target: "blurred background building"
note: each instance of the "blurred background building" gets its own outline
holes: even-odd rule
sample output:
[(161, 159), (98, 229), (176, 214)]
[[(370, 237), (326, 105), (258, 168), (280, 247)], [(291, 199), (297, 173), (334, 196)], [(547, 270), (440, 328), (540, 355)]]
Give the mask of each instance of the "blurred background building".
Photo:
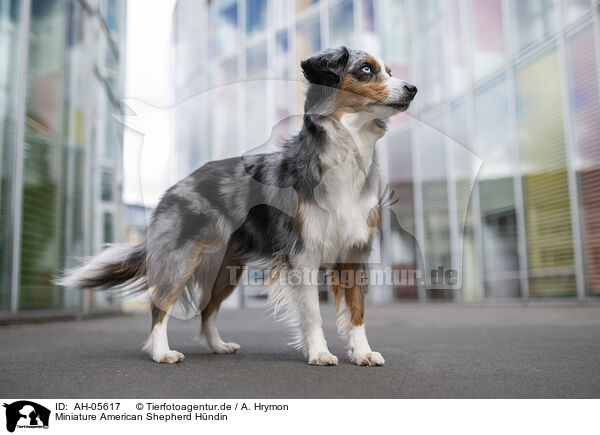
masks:
[[(208, 161), (241, 154), (273, 139), (292, 135), (301, 121), (304, 84), (298, 62), (322, 48), (346, 45), (380, 55), (396, 75), (416, 84), (421, 89), (409, 115), (396, 116), (378, 154), (384, 174), (399, 200), (384, 213), (375, 257), (395, 269), (460, 270), (459, 284), (450, 287), (430, 280), (426, 286), (408, 285), (375, 288), (370, 297), (375, 301), (410, 300), (500, 300), (585, 299), (600, 296), (600, 16), (598, 0), (177, 0), (172, 17), (171, 62), (174, 108), (171, 114), (174, 150), (158, 163), (167, 167), (170, 184)], [(112, 115), (120, 113), (125, 84), (125, 33), (127, 2), (123, 0), (0, 0), (0, 315), (38, 310), (85, 312), (118, 307), (107, 294), (66, 291), (50, 284), (56, 271), (74, 264), (78, 256), (95, 254), (105, 242), (143, 239), (148, 207), (122, 204), (123, 127)], [(247, 288), (227, 303), (251, 303), (259, 289)]]
[(73, 265), (76, 258), (97, 252), (104, 243), (121, 240), (124, 234), (121, 199), (123, 127), (112, 115), (121, 112), (120, 103), (124, 95), (125, 2), (114, 0), (0, 0), (0, 138), (1, 142), (0, 239), (0, 314), (39, 310), (79, 312), (110, 309), (115, 306), (107, 295), (67, 291), (52, 285), (51, 280), (58, 270)]
[(233, 156), (265, 143), (277, 123), (293, 130), (296, 121), (287, 118), (301, 113), (302, 95), (285, 84), (301, 79), (299, 61), (322, 48), (345, 45), (377, 53), (390, 65), (394, 75), (416, 84), (420, 91), (409, 116), (398, 116), (382, 144), (381, 164), (400, 201), (384, 216), (380, 249), (382, 260), (398, 269), (416, 268), (422, 260), (426, 270), (447, 269), (463, 270), (459, 287), (439, 290), (433, 282), (428, 287), (402, 286), (376, 293), (379, 300), (405, 299), (480, 300), (567, 298), (585, 299), (600, 295), (600, 103), (599, 99), (600, 25), (598, 0), (216, 0), (212, 1), (178, 0), (173, 15), (173, 74), (175, 98), (174, 131), (178, 159), (171, 170), (177, 179), (209, 160)]

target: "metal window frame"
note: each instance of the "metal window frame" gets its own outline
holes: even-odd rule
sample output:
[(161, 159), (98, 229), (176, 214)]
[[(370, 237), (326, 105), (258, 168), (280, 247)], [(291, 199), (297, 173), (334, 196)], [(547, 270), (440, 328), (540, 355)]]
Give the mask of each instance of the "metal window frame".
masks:
[(22, 0), (20, 9), (18, 41), (17, 92), (17, 96), (14, 139), (15, 151), (13, 158), (14, 168), (14, 173), (12, 189), (12, 212), (11, 217), (12, 235), (11, 248), (12, 252), (11, 273), (11, 288), (10, 311), (14, 315), (19, 311), (21, 251), (23, 191), (24, 163), (24, 148), (26, 107), (27, 73), (29, 46), (31, 0)]

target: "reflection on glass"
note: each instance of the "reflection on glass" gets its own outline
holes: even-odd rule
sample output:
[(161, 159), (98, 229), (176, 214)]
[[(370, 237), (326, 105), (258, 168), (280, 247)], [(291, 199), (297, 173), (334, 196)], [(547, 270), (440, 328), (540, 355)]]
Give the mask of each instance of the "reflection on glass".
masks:
[(577, 150), (577, 166), (581, 206), (581, 218), (584, 235), (584, 261), (587, 279), (586, 286), (589, 295), (600, 296), (600, 240), (598, 236), (600, 227), (600, 131), (598, 127), (600, 123), (600, 101), (597, 64), (594, 57), (589, 54), (595, 50), (593, 26), (589, 26), (569, 39), (568, 45), (571, 75), (570, 94), (576, 146)]
[[(447, 160), (447, 153), (444, 136), (441, 132), (443, 125), (443, 115), (439, 114), (422, 124), (420, 136), (421, 140), (419, 153), (420, 157), (420, 170), (422, 178), (422, 183), (424, 231), (425, 236), (423, 250), (426, 278), (430, 279), (430, 271), (435, 270), (441, 267), (445, 270), (452, 270), (451, 256), (447, 182), (448, 176), (446, 164)], [(434, 290), (429, 290), (428, 296), (434, 298), (452, 298), (452, 291)]]
[[(389, 242), (391, 263), (394, 270), (415, 270), (417, 266), (416, 251), (417, 247), (415, 235), (413, 181), (411, 142), (411, 132), (409, 129), (390, 132), (387, 139), (389, 182), (395, 196), (398, 200), (388, 211), (390, 219), (390, 238)], [(395, 297), (402, 299), (417, 299), (417, 289), (415, 285), (400, 285), (395, 288)]]
[(105, 212), (103, 215), (103, 243), (110, 243), (114, 242), (114, 230), (113, 217), (111, 213)]
[(467, 119), (467, 110), (465, 100), (451, 104), (452, 137), (455, 142), (452, 146), (454, 167), (457, 211), (458, 237), (460, 261), (459, 270), (462, 280), (462, 299), (467, 300), (475, 300), (477, 296), (477, 271), (472, 211), (471, 206), (471, 195), (473, 191), (475, 157), (468, 148)]
[(520, 69), (517, 74), (517, 84), (523, 167), (523, 177), (528, 258), (530, 281), (530, 295), (535, 296), (567, 296), (575, 294), (573, 239), (572, 233), (565, 145), (558, 55), (555, 50), (542, 56)]
[(520, 297), (520, 287), (517, 279), (519, 270), (516, 215), (514, 194), (512, 146), (506, 133), (510, 129), (509, 118), (508, 88), (505, 77), (501, 77), (477, 91), (475, 95), (475, 137), (476, 151), (483, 160), (479, 178), (480, 205), (484, 259), (485, 289), (487, 298)]
[(374, 0), (362, 0), (362, 7), (363, 31), (368, 32), (375, 32), (375, 19)]
[[(318, 0), (296, 0), (296, 11), (298, 12), (314, 4), (318, 3)], [(284, 0), (286, 1), (288, 0)]]
[(321, 41), (320, 22), (319, 15), (315, 15), (297, 23), (296, 36), (296, 40), (297, 58), (298, 62), (303, 59), (307, 58), (321, 49)]
[(515, 16), (514, 23), (516, 27), (515, 30), (517, 37), (517, 46), (521, 49), (526, 46), (537, 41), (551, 33), (556, 27), (556, 0), (529, 0), (527, 1), (521, 1), (511, 2)]
[(218, 33), (219, 51), (221, 55), (230, 53), (236, 49), (238, 44), (238, 6), (236, 0), (223, 0), (219, 2), (218, 17)]
[(463, 19), (461, 15), (461, 9), (457, 6), (452, 5), (447, 8), (445, 16), (447, 30), (445, 39), (447, 55), (449, 65), (450, 87), (449, 91), (453, 94), (460, 92), (465, 88), (467, 76), (467, 63), (465, 45), (465, 31), (466, 27)]
[(329, 12), (330, 32), (330, 47), (336, 47), (344, 45), (351, 47), (355, 46), (355, 41), (353, 39), (354, 34), (353, 15), (354, 12), (352, 0), (344, 0), (331, 8)]
[[(289, 127), (289, 121), (290, 111), (294, 106), (293, 102), (294, 94), (293, 90), (294, 86), (293, 82), (289, 81), (291, 77), (290, 65), (290, 55), (287, 30), (277, 32), (275, 44), (274, 69), (274, 77), (278, 80), (273, 81), (274, 91), (275, 117), (275, 124), (281, 123), (281, 129), (286, 131)], [(283, 137), (277, 137), (280, 139)]]
[(61, 308), (63, 292), (50, 284), (50, 278), (61, 265), (62, 251), (61, 229), (63, 206), (61, 196), (65, 188), (63, 175), (66, 171), (63, 158), (64, 148), (60, 138), (62, 60), (61, 55), (64, 31), (64, 20), (61, 15), (63, 3), (58, 0), (46, 1), (32, 1), (28, 71), (27, 83), (28, 87), (24, 169), (22, 239), (20, 288), (20, 307), (24, 309), (31, 308)]
[(217, 85), (222, 86), (234, 82), (238, 77), (237, 57), (232, 57), (221, 62), (219, 69), (220, 72), (218, 78)]
[(473, 65), (475, 77), (479, 78), (493, 70), (501, 64), (504, 58), (505, 49), (504, 46), (502, 26), (502, 13), (501, 0), (472, 0), (473, 55)]
[(101, 200), (109, 202), (113, 200), (113, 176), (112, 172), (107, 170), (103, 170), (101, 174)]
[(264, 144), (268, 140), (267, 119), (267, 109), (266, 86), (267, 82), (262, 79), (257, 81), (247, 82), (244, 87), (245, 93), (245, 113), (247, 121), (246, 126), (245, 142), (243, 145), (246, 150), (254, 148)]
[(263, 41), (249, 48), (248, 49), (246, 55), (246, 73), (248, 77), (254, 78), (262, 72), (265, 73), (267, 66), (267, 46), (266, 41)]
[(0, 51), (2, 55), (0, 62), (0, 190), (0, 311), (10, 309), (10, 279), (12, 259), (11, 252), (11, 240), (12, 232), (10, 219), (12, 214), (13, 164), (15, 141), (15, 121), (17, 95), (16, 94), (18, 55), (18, 50), (23, 42), (18, 41), (19, 23), (19, 12), (20, 6), (18, 2), (1, 0), (0, 5)]
[(288, 21), (292, 15), (294, 6), (293, 2), (289, 0), (274, 0), (270, 3), (273, 9), (273, 14), (274, 24), (276, 28), (278, 28), (288, 23)]
[(267, 0), (246, 0), (245, 11), (246, 9), (246, 35), (250, 37), (265, 30), (266, 29), (267, 15)]
[(566, 12), (567, 10), (566, 18), (567, 22), (571, 22), (576, 20), (582, 16), (589, 11), (590, 7), (590, 0), (566, 0)]
[[(377, 10), (382, 33), (381, 40), (383, 47), (383, 57), (387, 65), (391, 68), (393, 76), (405, 79), (411, 79), (408, 76), (408, 66), (410, 59), (410, 27), (408, 2), (405, 0), (379, 0), (381, 6)], [(391, 122), (393, 122), (400, 117), (394, 117)]]
[(444, 94), (444, 79), (442, 41), (442, 29), (439, 24), (442, 18), (441, 3), (433, 0), (426, 0), (419, 2), (419, 7), (414, 9), (415, 31), (419, 36), (412, 41), (414, 46), (416, 57), (416, 76), (419, 82), (420, 95), (419, 104), (425, 107), (440, 102)]
[[(320, 19), (318, 14), (298, 22), (296, 29), (296, 65), (299, 65), (300, 61), (309, 57), (321, 49)], [(298, 88), (295, 99), (298, 105), (296, 109), (298, 113), (302, 113), (304, 97), (302, 89)], [(298, 80), (303, 81), (303, 76), (301, 70), (296, 68)]]

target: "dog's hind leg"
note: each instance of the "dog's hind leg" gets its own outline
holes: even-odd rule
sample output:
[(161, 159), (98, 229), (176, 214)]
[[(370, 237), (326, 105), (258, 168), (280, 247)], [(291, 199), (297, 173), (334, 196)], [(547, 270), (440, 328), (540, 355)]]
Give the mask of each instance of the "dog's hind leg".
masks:
[(232, 342), (226, 342), (221, 338), (216, 325), (216, 320), (221, 303), (228, 297), (235, 288), (243, 271), (243, 264), (238, 261), (229, 261), (227, 255), (220, 268), (212, 288), (211, 297), (209, 302), (202, 312), (202, 318), (201, 335), (205, 336), (209, 346), (215, 353), (222, 354), (236, 353), (240, 348), (239, 344)]
[[(165, 257), (153, 258), (148, 261), (148, 281), (154, 290), (150, 293), (152, 297), (151, 308), (152, 318), (151, 333), (144, 346), (144, 350), (150, 353), (153, 360), (160, 363), (174, 363), (183, 361), (184, 355), (180, 352), (170, 349), (167, 334), (167, 327), (169, 312), (178, 299), (198, 264), (202, 250), (199, 246), (192, 246), (191, 249), (180, 250), (168, 253)], [(169, 278), (174, 278), (174, 282), (169, 282)]]
[(168, 313), (162, 310), (153, 303), (151, 303), (152, 323), (151, 333), (144, 346), (144, 350), (150, 353), (153, 360), (159, 363), (171, 363), (182, 362), (184, 359), (184, 354), (175, 350), (171, 350), (169, 346), (167, 333)]

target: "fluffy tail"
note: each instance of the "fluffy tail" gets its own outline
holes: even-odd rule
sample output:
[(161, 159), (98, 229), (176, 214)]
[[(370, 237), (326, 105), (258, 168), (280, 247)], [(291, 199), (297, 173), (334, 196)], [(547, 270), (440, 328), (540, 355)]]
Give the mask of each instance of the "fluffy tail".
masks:
[(146, 253), (146, 243), (139, 244), (141, 245), (119, 244), (109, 245), (106, 249), (96, 256), (91, 258), (78, 268), (67, 270), (65, 274), (55, 281), (58, 285), (75, 288), (105, 288), (116, 287), (127, 292), (141, 291), (145, 289)]

